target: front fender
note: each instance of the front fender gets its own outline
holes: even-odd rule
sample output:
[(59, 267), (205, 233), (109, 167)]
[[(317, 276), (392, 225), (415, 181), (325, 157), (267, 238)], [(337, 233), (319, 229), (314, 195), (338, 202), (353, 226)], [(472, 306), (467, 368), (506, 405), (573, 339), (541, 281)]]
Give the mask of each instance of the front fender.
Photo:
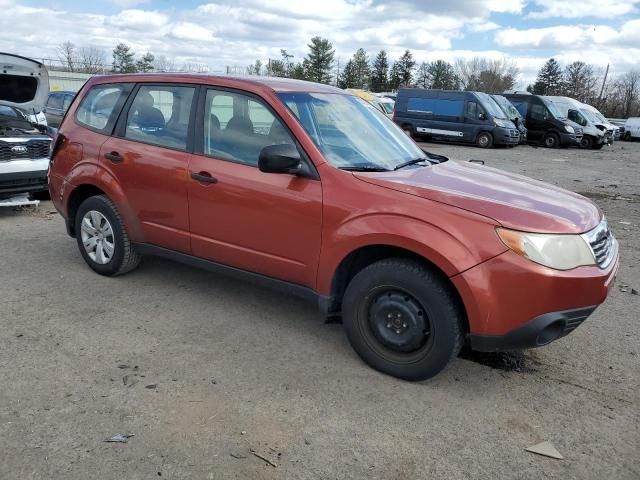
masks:
[(433, 264), (449, 277), (453, 276), (503, 252), (507, 249), (498, 239), (493, 226), (461, 210), (461, 214), (457, 222), (446, 222), (451, 228), (446, 230), (441, 227), (410, 216), (394, 214), (368, 214), (349, 219), (332, 232), (325, 232), (319, 266), (317, 287), (320, 294), (330, 294), (333, 277), (341, 262), (351, 253), (361, 248), (374, 245), (392, 246), (410, 251)]

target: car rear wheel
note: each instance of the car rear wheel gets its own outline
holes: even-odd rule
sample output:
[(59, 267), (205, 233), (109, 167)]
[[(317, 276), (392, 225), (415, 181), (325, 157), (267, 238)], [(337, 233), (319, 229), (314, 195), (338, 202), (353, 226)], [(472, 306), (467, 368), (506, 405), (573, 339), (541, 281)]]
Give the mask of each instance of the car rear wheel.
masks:
[(560, 140), (558, 135), (554, 133), (547, 133), (544, 138), (544, 146), (548, 148), (559, 148), (560, 144)]
[(343, 299), (343, 321), (349, 341), (360, 357), (373, 368), (390, 375), (410, 381), (424, 380), (436, 376), (459, 352), (463, 341), (462, 313), (455, 295), (451, 288), (438, 274), (415, 261), (399, 258), (378, 261), (361, 270), (349, 283)]
[(493, 138), (491, 134), (487, 132), (483, 132), (478, 135), (476, 139), (476, 143), (479, 147), (484, 148), (490, 148), (493, 144)]
[(107, 196), (100, 195), (86, 199), (79, 207), (75, 220), (75, 229), (78, 246), (85, 261), (97, 273), (108, 276), (113, 276), (126, 273), (137, 267), (141, 258), (132, 245), (120, 216), (115, 206)]

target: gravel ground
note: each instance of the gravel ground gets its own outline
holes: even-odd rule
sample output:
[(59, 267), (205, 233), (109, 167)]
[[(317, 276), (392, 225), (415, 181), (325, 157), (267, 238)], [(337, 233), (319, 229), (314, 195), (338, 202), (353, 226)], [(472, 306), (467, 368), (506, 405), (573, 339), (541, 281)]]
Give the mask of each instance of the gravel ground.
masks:
[[(576, 332), (544, 348), (509, 357), (465, 354), (432, 381), (412, 384), (379, 374), (363, 364), (351, 350), (339, 324), (326, 324), (312, 306), (286, 296), (167, 261), (150, 258), (133, 274), (114, 279), (100, 277), (88, 269), (49, 202), (43, 202), (38, 210), (0, 210), (0, 479), (275, 479), (415, 479), (419, 478), (474, 479), (479, 478), (640, 479), (640, 297), (630, 292), (640, 288), (640, 144), (621, 143), (601, 151), (549, 150), (526, 147), (488, 150), (428, 143), (427, 149), (459, 159), (484, 159), (487, 165), (532, 176), (587, 195), (604, 209), (621, 244), (622, 262), (616, 286), (607, 302)], [(525, 448), (548, 439), (566, 458), (558, 461), (526, 452)], [(116, 433), (136, 434), (125, 444), (103, 442)]]

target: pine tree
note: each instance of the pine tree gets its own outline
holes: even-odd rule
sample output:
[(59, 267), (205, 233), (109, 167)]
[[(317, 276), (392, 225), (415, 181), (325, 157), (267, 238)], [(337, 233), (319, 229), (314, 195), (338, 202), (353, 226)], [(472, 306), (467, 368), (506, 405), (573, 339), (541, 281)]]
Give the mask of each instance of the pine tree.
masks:
[(389, 76), (389, 87), (393, 90), (397, 90), (400, 88), (402, 81), (402, 73), (400, 64), (396, 61), (392, 65)]
[(308, 44), (309, 52), (303, 62), (304, 72), (307, 79), (315, 82), (328, 84), (331, 81), (335, 50), (329, 40), (316, 36), (311, 39), (311, 43)]
[(398, 65), (398, 73), (400, 77), (400, 86), (410, 86), (413, 82), (413, 71), (416, 64), (412, 54), (409, 50), (405, 50), (404, 54), (400, 58), (394, 65)]
[(454, 68), (451, 64), (443, 60), (437, 60), (428, 64), (427, 69), (430, 81), (430, 88), (434, 89), (455, 90), (459, 88), (459, 80), (455, 73)]
[(558, 62), (554, 58), (550, 58), (539, 71), (536, 81), (531, 88), (532, 93), (540, 95), (552, 95), (561, 94), (563, 87), (563, 76), (561, 68)]
[(370, 82), (370, 89), (374, 92), (381, 92), (388, 89), (388, 74), (389, 66), (386, 50), (381, 50), (377, 55), (373, 63)]
[(338, 79), (338, 87), (343, 89), (350, 88), (358, 88), (356, 71), (353, 60), (349, 59), (340, 75)]
[(148, 52), (136, 62), (136, 68), (138, 72), (150, 72), (154, 70), (154, 65), (155, 59), (154, 55)]
[(355, 88), (366, 89), (368, 86), (371, 73), (369, 62), (366, 52), (363, 48), (359, 48), (354, 55), (352, 60), (353, 64)]
[(112, 72), (117, 73), (132, 73), (136, 71), (136, 66), (134, 62), (134, 54), (129, 46), (123, 43), (119, 43), (113, 50), (113, 57)]

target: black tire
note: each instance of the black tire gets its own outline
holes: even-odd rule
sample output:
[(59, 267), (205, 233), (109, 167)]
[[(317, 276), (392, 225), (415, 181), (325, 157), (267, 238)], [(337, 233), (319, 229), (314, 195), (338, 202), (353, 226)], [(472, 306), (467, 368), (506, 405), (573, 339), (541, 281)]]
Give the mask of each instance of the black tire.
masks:
[(463, 314), (456, 296), (451, 287), (436, 273), (416, 261), (399, 258), (392, 258), (376, 262), (364, 268), (349, 283), (342, 302), (343, 324), (352, 347), (365, 362), (375, 369), (387, 374), (410, 381), (427, 380), (442, 371), (450, 361), (458, 355), (463, 342)]
[(629, 132), (625, 132), (625, 134), (623, 140), (627, 141), (631, 141), (631, 133)]
[(490, 133), (486, 132), (481, 132), (476, 138), (476, 145), (480, 147), (481, 148), (491, 148), (493, 145), (493, 137)]
[(408, 125), (404, 125), (402, 128), (402, 129), (405, 133), (405, 134), (411, 138), (415, 138), (416, 134), (412, 126)]
[(545, 147), (548, 148), (559, 148), (560, 146), (560, 140), (559, 136), (555, 133), (551, 132), (552, 133), (547, 133), (544, 137), (543, 142)]
[[(102, 275), (109, 276), (117, 276), (128, 272), (134, 269), (139, 265), (141, 257), (135, 250), (131, 243), (120, 215), (112, 201), (105, 194), (86, 198), (79, 207), (75, 218), (75, 227), (76, 237), (79, 249), (85, 261), (93, 270)], [(106, 263), (100, 263), (91, 258), (83, 243), (82, 222), (86, 214), (92, 211), (100, 213), (109, 222), (112, 232), (113, 254)]]
[(584, 135), (581, 140), (580, 145), (581, 148), (586, 149), (592, 149), (594, 145), (594, 142), (592, 138), (588, 136)]

